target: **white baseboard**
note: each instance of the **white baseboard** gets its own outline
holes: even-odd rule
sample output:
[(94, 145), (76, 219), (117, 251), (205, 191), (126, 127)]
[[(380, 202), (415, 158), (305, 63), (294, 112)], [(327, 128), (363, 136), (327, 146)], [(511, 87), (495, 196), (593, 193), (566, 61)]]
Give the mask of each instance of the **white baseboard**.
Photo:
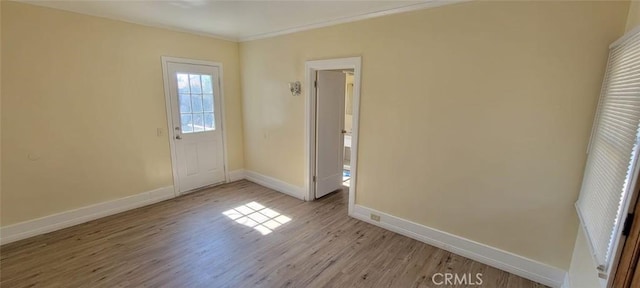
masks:
[[(369, 223), (406, 236), (439, 248), (488, 265), (548, 286), (558, 288), (562, 286), (565, 280), (566, 271), (556, 268), (540, 262), (517, 255), (512, 253), (458, 236), (384, 213), (370, 208), (359, 205), (355, 205), (353, 212), (350, 216)], [(376, 221), (369, 219), (372, 213), (380, 216), (380, 221)]]
[(229, 172), (229, 182), (233, 182), (247, 178), (245, 176), (245, 170), (243, 169), (237, 169), (239, 170), (234, 170)]
[(268, 188), (272, 189), (302, 200), (305, 200), (305, 196), (306, 192), (304, 188), (295, 186), (278, 179), (268, 176), (252, 171), (244, 170), (245, 179)]
[(173, 186), (167, 186), (138, 194), (75, 209), (7, 226), (0, 228), (0, 245), (5, 244), (38, 235), (69, 227), (103, 217), (115, 214), (154, 203), (175, 197)]

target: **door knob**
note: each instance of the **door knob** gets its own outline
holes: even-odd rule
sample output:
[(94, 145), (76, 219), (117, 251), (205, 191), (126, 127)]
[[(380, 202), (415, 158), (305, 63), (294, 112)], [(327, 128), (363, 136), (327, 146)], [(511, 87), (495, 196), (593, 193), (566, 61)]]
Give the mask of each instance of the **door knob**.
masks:
[(346, 130), (342, 130), (341, 132), (342, 134), (346, 134), (348, 132)]
[(175, 139), (180, 140), (182, 139), (181, 135), (177, 135), (175, 138)]

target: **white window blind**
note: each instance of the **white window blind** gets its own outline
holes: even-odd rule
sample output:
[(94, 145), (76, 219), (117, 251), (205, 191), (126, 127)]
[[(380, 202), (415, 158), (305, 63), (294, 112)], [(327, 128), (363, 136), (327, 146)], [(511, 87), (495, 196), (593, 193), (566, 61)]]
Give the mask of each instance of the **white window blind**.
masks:
[(616, 244), (616, 240), (626, 217), (625, 212), (627, 196), (634, 187), (636, 163), (639, 148), (640, 100), (640, 33), (635, 32), (612, 44), (591, 138), (581, 191), (576, 205), (580, 219), (599, 270), (605, 275), (609, 270)]

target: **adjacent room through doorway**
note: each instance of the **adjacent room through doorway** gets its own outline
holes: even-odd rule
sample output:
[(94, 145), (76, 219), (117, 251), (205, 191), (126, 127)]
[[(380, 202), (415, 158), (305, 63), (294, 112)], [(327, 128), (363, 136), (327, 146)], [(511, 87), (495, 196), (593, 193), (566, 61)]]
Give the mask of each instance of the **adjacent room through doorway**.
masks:
[(343, 187), (350, 187), (351, 175), (351, 144), (353, 121), (353, 96), (354, 78), (353, 69), (344, 70), (346, 87), (345, 88), (345, 110), (343, 130), (344, 143), (343, 156)]

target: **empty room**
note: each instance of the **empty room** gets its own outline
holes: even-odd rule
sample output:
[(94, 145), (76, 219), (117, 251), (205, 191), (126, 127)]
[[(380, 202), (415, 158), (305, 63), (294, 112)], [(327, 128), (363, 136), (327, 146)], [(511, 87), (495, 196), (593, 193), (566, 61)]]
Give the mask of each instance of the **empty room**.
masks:
[(404, 1), (254, 1), (172, 0), (162, 1), (52, 0), (0, 0), (0, 287), (485, 287), (640, 288), (640, 105), (640, 1), (530, 1), (438, 0)]

